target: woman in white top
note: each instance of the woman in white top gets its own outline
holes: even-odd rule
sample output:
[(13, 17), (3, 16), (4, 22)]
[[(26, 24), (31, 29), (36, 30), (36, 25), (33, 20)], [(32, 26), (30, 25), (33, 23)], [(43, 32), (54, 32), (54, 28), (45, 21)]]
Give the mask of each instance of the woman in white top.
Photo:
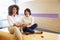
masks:
[(14, 34), (17, 40), (22, 40), (22, 35), (20, 31), (20, 29), (21, 25), (22, 25), (20, 21), (20, 17), (18, 15), (19, 7), (16, 5), (11, 5), (10, 7), (9, 5), (8, 12), (8, 20), (10, 24), (10, 27), (8, 29), (11, 34)]
[(23, 27), (24, 27), (23, 30), (24, 33), (33, 33), (31, 34), (35, 33), (40, 34), (43, 32), (37, 32), (33, 30), (37, 27), (37, 25), (34, 20), (34, 17), (31, 16), (31, 12), (29, 8), (26, 8), (24, 11), (24, 16), (22, 18), (22, 23), (24, 24)]

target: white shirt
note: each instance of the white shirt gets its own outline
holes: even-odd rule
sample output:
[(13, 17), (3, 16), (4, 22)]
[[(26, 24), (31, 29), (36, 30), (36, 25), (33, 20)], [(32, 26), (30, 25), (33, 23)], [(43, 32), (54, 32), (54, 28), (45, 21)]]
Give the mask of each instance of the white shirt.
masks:
[[(25, 25), (31, 26), (32, 25), (34, 24), (34, 17), (30, 16), (29, 17), (23, 16), (22, 19), (23, 24), (27, 24)], [(31, 23), (31, 25), (28, 25), (29, 23)]]
[(14, 16), (16, 17), (12, 16), (8, 16), (8, 20), (10, 25), (14, 25), (12, 24), (17, 23), (19, 22), (20, 24), (21, 20), (21, 17), (17, 15)]

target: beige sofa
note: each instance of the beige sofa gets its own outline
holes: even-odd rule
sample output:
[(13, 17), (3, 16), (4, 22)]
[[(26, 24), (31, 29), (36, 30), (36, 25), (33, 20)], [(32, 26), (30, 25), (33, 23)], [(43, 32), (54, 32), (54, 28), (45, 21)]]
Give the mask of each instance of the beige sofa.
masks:
[(14, 36), (13, 35), (6, 32), (4, 32), (0, 31), (0, 40), (13, 40)]

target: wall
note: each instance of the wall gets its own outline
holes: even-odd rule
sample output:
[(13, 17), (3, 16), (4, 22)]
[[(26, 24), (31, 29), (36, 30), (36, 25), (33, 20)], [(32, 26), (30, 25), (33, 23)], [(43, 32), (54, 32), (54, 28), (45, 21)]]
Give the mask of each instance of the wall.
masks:
[(55, 13), (53, 14), (58, 13), (59, 13), (59, 2), (56, 0), (51, 1), (53, 0), (34, 0), (32, 1), (26, 2), (21, 4), (17, 4), (19, 5), (21, 10), (20, 11), (20, 12), (24, 12), (22, 11), (26, 8), (30, 8), (31, 9), (33, 13), (49, 13), (47, 14), (51, 13), (49, 14)]

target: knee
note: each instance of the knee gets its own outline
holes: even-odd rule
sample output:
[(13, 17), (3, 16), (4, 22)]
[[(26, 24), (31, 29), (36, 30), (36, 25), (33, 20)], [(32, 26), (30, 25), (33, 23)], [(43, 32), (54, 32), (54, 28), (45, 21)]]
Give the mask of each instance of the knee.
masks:
[(19, 28), (15, 27), (14, 26), (13, 32), (16, 34), (20, 33), (20, 32)]
[(38, 25), (39, 24), (35, 23), (34, 26), (37, 27)]
[(16, 30), (19, 28), (15, 27), (12, 29)]

